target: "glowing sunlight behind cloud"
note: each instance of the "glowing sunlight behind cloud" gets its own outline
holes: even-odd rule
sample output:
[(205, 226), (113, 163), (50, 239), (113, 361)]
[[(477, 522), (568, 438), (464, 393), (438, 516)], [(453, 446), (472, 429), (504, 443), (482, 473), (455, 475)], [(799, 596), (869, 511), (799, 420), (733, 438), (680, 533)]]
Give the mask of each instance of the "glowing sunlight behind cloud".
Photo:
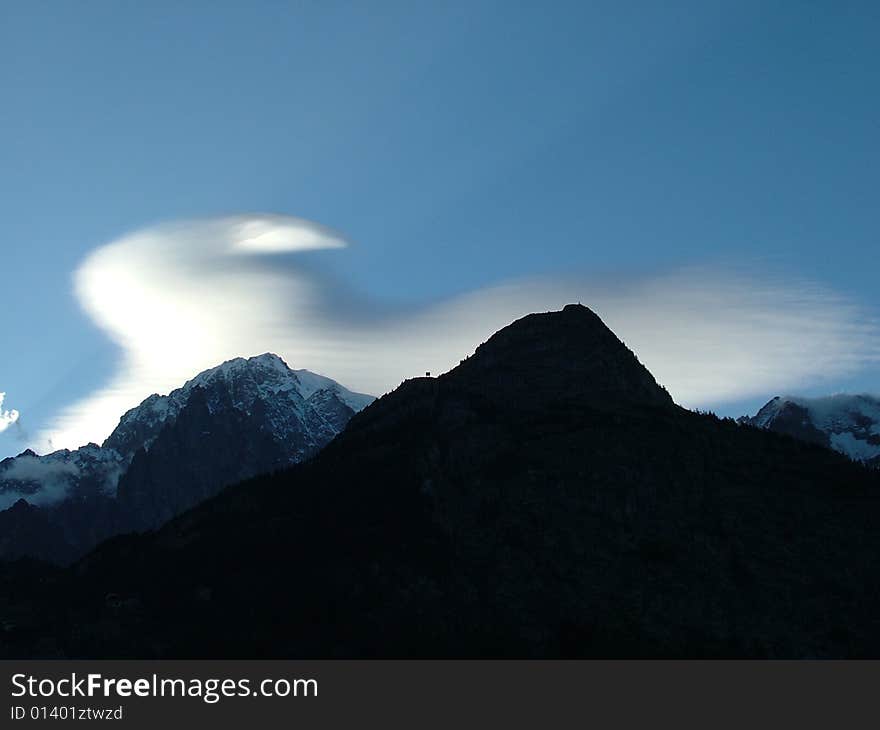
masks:
[(594, 309), (684, 406), (705, 406), (739, 398), (794, 390), (821, 379), (850, 374), (880, 359), (878, 328), (857, 306), (814, 285), (699, 269), (661, 275), (624, 278), (576, 276), (513, 281), (421, 308), (392, 309), (343, 286), (312, 263), (304, 266), (298, 252), (344, 248), (344, 238), (329, 229), (287, 216), (253, 215), (174, 223), (139, 231), (95, 250), (75, 272), (75, 294), (86, 312), (121, 347), (122, 359), (115, 377), (102, 389), (65, 409), (42, 435), (39, 446), (51, 439), (56, 448), (104, 440), (123, 413), (153, 392), (166, 393), (200, 371), (233, 357), (275, 351), (293, 367), (309, 369), (332, 377), (353, 389), (382, 395), (406, 377), (448, 370), (496, 330), (528, 312), (556, 309), (577, 300)]

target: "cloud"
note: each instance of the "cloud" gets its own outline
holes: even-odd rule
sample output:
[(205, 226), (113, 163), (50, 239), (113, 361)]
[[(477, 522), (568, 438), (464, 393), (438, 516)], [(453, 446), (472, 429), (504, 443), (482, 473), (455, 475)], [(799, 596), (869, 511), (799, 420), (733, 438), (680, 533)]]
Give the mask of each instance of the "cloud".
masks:
[(0, 510), (6, 509), (22, 498), (26, 499), (31, 505), (44, 506), (56, 503), (66, 496), (73, 478), (79, 476), (80, 470), (76, 464), (65, 462), (48, 462), (29, 455), (21, 455), (14, 459), (0, 475), (0, 480), (22, 482), (33, 485), (33, 491), (26, 491), (15, 489), (0, 492)]
[(578, 300), (594, 309), (683, 405), (699, 406), (797, 388), (829, 378), (851, 374), (880, 359), (878, 325), (857, 305), (812, 283), (701, 268), (651, 275), (609, 277), (589, 274), (518, 280), (419, 307), (392, 307), (365, 296), (331, 276), (314, 256), (302, 256), (303, 252), (346, 248), (343, 236), (315, 224), (283, 216), (251, 215), (174, 223), (139, 231), (94, 250), (75, 272), (75, 293), (84, 310), (122, 349), (119, 371), (105, 387), (63, 410), (41, 436), (61, 448), (106, 438), (122, 413), (153, 392), (166, 393), (200, 371), (232, 357), (275, 351), (294, 367), (304, 367), (332, 377), (355, 389), (380, 395), (414, 374), (446, 371), (500, 327), (529, 312), (554, 310)]
[(20, 414), (18, 410), (3, 410), (3, 404), (6, 396), (6, 392), (0, 392), (0, 433), (2, 433), (19, 420)]

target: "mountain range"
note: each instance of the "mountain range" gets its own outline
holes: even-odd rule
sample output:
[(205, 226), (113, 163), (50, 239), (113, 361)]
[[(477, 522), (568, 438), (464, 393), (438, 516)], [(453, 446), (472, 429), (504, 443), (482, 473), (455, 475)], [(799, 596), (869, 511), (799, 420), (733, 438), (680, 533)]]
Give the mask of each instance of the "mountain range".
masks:
[(374, 400), (371, 396), (351, 392), (334, 381), (305, 370), (291, 370), (278, 355), (266, 354), (256, 357), (235, 359), (202, 373), (168, 395), (153, 395), (121, 417), (119, 424), (101, 446), (94, 444), (41, 456), (29, 451), (0, 462), (0, 549), (0, 557), (32, 556), (63, 563), (75, 560), (102, 540), (119, 533), (153, 528), (220, 491), (225, 486), (257, 474), (277, 470), (313, 456), (343, 429), (352, 415)]
[(150, 532), (114, 537), (65, 570), (27, 560), (0, 565), (0, 613), (10, 627), (0, 635), (0, 657), (262, 658), (267, 657), (851, 657), (880, 655), (880, 532), (880, 474), (822, 446), (681, 408), (591, 310), (572, 304), (557, 312), (529, 315), (497, 333), (454, 369), (442, 376), (411, 379), (353, 416), (344, 430), (313, 458), (229, 487)]

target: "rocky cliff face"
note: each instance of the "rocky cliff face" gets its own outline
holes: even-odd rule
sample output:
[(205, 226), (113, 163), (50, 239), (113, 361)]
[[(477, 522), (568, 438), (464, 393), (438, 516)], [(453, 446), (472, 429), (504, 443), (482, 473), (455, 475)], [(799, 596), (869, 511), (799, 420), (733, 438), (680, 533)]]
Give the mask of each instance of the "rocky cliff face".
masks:
[[(232, 487), (151, 533), (107, 542), (72, 569), (20, 590), (7, 610), (31, 616), (28, 632), (0, 637), (0, 653), (19, 657), (49, 650), (67, 656), (114, 657), (542, 657), (685, 656), (819, 657), (880, 655), (880, 580), (876, 568), (880, 555), (880, 476), (828, 449), (677, 408), (622, 344), (584, 307), (521, 319), (492, 338), (462, 365), (441, 377), (410, 380), (354, 417), (344, 432), (311, 461)], [(123, 606), (102, 603), (110, 592), (124, 598)]]
[(131, 464), (118, 483), (118, 500), (136, 529), (156, 527), (182, 511), (217, 493), (223, 487), (264, 472), (275, 471), (310, 458), (341, 431), (353, 415), (373, 398), (353, 393), (331, 380), (306, 371), (293, 371), (275, 355), (265, 355), (248, 360), (236, 359), (199, 375), (169, 397), (153, 399), (146, 408), (127, 413), (105, 446), (130, 449), (139, 439), (143, 444), (132, 455)]
[[(166, 396), (153, 395), (121, 417), (119, 424), (102, 446), (90, 444), (74, 451), (63, 450), (42, 457), (30, 452), (0, 462), (0, 505), (7, 509), (0, 513), (0, 557), (28, 555), (61, 562), (72, 560), (105, 538), (126, 531), (153, 528), (233, 482), (295, 464), (315, 454), (344, 428), (351, 416), (373, 398), (353, 393), (331, 380), (306, 371), (293, 371), (277, 356), (268, 354), (244, 360), (239, 358), (202, 373)], [(52, 526), (53, 538), (48, 540), (41, 524)], [(9, 509), (22, 499), (30, 509)]]

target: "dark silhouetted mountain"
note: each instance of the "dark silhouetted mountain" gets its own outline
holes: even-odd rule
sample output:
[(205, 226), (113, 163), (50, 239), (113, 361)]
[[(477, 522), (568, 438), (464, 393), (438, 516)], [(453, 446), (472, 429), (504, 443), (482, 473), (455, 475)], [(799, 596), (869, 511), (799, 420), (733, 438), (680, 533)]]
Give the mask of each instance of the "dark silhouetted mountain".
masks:
[(24, 499), (19, 499), (15, 504), (0, 513), (0, 553), (8, 560), (15, 560), (37, 553), (60, 554), (66, 546), (64, 539), (57, 529), (49, 520), (46, 511), (31, 505)]
[[(103, 445), (90, 444), (74, 451), (63, 450), (41, 457), (29, 451), (0, 463), (0, 505), (7, 507), (23, 499), (31, 509), (7, 509), (0, 513), (0, 556), (10, 558), (25, 555), (64, 563), (76, 559), (103, 539), (122, 532), (154, 528), (228, 485), (258, 474), (278, 470), (310, 457), (339, 433), (353, 414), (371, 401), (372, 397), (353, 393), (331, 380), (303, 370), (292, 371), (278, 356), (269, 354), (232, 360), (201, 374), (167, 396), (153, 395), (125, 414)], [(51, 525), (51, 540), (38, 525)]]
[(839, 395), (815, 398), (793, 397), (776, 397), (763, 406), (754, 417), (740, 419), (742, 423), (784, 434), (833, 449), (855, 460), (876, 468), (880, 466), (880, 400), (870, 395)]
[(460, 366), (440, 377), (411, 379), (352, 418), (345, 431), (309, 462), (232, 487), (149, 534), (113, 538), (66, 571), (48, 573), (38, 582), (29, 571), (25, 588), (12, 577), (0, 591), (0, 609), (30, 616), (29, 629), (0, 636), (5, 656), (172, 657), (535, 657), (690, 656), (819, 657), (880, 655), (880, 537), (877, 532), (879, 475), (825, 448), (679, 408), (596, 316), (583, 306), (568, 306), (561, 312), (526, 316), (495, 335)]

